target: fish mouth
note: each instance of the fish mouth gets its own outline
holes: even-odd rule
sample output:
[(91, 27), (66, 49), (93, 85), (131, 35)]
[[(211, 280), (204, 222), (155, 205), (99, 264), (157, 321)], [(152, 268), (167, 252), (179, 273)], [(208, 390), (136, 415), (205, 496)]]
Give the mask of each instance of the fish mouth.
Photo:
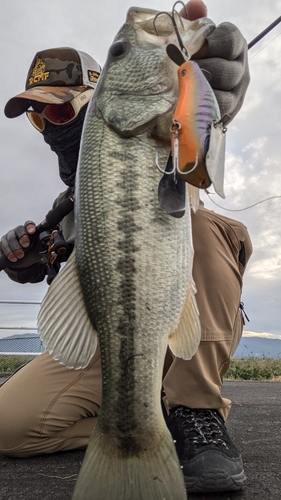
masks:
[(212, 32), (216, 26), (209, 18), (201, 18), (191, 21), (180, 16), (174, 8), (176, 4), (173, 7), (173, 12), (163, 11), (159, 11), (151, 9), (132, 7), (127, 12), (126, 24), (134, 26), (137, 33), (137, 39), (140, 43), (144, 43), (150, 40), (152, 43), (162, 45), (172, 43), (178, 46), (182, 49), (182, 43), (187, 50), (190, 57), (200, 49), (205, 40), (206, 36)]
[[(159, 38), (173, 36), (175, 39), (175, 30), (172, 18), (172, 12), (160, 11), (152, 9), (141, 8), (135, 7), (131, 7), (127, 13), (126, 23), (133, 25), (137, 29), (142, 31), (149, 35), (155, 35)], [(180, 33), (184, 33), (190, 26), (190, 21), (183, 18), (177, 15), (176, 20), (177, 27)], [(159, 43), (163, 43), (160, 40)]]

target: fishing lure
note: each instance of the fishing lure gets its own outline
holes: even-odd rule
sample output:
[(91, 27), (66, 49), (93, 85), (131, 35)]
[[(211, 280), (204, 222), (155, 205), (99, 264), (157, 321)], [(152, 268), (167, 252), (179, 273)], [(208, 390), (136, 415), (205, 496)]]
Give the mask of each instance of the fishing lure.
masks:
[(168, 213), (177, 217), (181, 216), (184, 212), (185, 197), (182, 182), (186, 182), (190, 185), (189, 192), (193, 186), (197, 188), (206, 189), (213, 183), (215, 191), (224, 198), (223, 186), (224, 174), (225, 142), (225, 134), (226, 130), (222, 123), (218, 104), (214, 93), (207, 79), (206, 72), (199, 67), (195, 62), (190, 60), (190, 56), (183, 42), (177, 24), (176, 15), (178, 15), (178, 21), (182, 24), (182, 20), (175, 9), (177, 2), (173, 5), (172, 14), (163, 12), (157, 14), (154, 20), (154, 28), (157, 35), (156, 21), (158, 16), (162, 14), (168, 15), (171, 20), (178, 42), (178, 46), (172, 43), (168, 44), (166, 48), (167, 54), (172, 61), (179, 66), (178, 71), (179, 95), (171, 126), (171, 152), (165, 170), (161, 169), (156, 158), (156, 166), (164, 175), (159, 184), (159, 198), (160, 206)]
[(171, 130), (171, 143), (173, 159), (174, 164), (179, 176), (194, 186), (201, 188), (206, 188), (210, 186), (211, 180), (206, 168), (206, 157), (209, 149), (211, 126), (213, 122), (218, 122), (220, 118), (219, 108), (214, 94), (209, 84), (198, 65), (193, 61), (189, 60), (182, 63), (178, 70), (179, 88), (179, 96), (172, 123)]

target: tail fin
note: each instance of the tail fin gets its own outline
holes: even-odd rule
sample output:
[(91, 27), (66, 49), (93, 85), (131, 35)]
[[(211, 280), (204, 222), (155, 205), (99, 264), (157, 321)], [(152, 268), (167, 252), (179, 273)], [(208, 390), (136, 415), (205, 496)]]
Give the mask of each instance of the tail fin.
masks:
[(92, 434), (76, 484), (72, 500), (172, 500), (187, 500), (187, 495), (183, 476), (173, 442), (168, 429), (161, 438), (158, 448), (154, 450), (144, 451), (137, 456), (122, 457), (107, 449), (102, 435), (96, 428)]

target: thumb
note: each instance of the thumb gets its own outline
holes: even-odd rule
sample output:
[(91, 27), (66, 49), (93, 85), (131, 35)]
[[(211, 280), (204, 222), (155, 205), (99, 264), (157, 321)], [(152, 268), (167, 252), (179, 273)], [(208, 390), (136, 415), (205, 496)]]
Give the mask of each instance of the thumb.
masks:
[[(206, 17), (207, 15), (207, 8), (203, 1), (204, 0), (189, 0), (185, 6), (185, 8), (182, 8), (179, 14), (183, 18), (191, 20), (195, 20), (202, 17)], [(188, 12), (188, 16), (187, 18), (187, 14)]]
[[(203, 1), (204, 0), (189, 0), (185, 6), (179, 13), (180, 16), (191, 21), (207, 16), (207, 8)], [(202, 46), (197, 53), (193, 55), (192, 59), (200, 59), (205, 57), (207, 49), (207, 41), (205, 41)]]

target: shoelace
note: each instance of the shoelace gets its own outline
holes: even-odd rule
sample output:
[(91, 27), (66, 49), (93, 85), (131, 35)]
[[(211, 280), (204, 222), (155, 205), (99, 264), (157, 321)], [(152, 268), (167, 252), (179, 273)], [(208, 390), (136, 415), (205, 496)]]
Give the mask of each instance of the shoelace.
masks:
[(184, 429), (185, 443), (199, 446), (211, 444), (228, 448), (226, 441), (219, 436), (224, 436), (223, 425), (216, 415), (216, 413), (210, 410), (205, 410), (191, 409), (182, 407), (178, 407), (175, 412), (175, 416), (182, 418), (182, 427), (187, 427)]

